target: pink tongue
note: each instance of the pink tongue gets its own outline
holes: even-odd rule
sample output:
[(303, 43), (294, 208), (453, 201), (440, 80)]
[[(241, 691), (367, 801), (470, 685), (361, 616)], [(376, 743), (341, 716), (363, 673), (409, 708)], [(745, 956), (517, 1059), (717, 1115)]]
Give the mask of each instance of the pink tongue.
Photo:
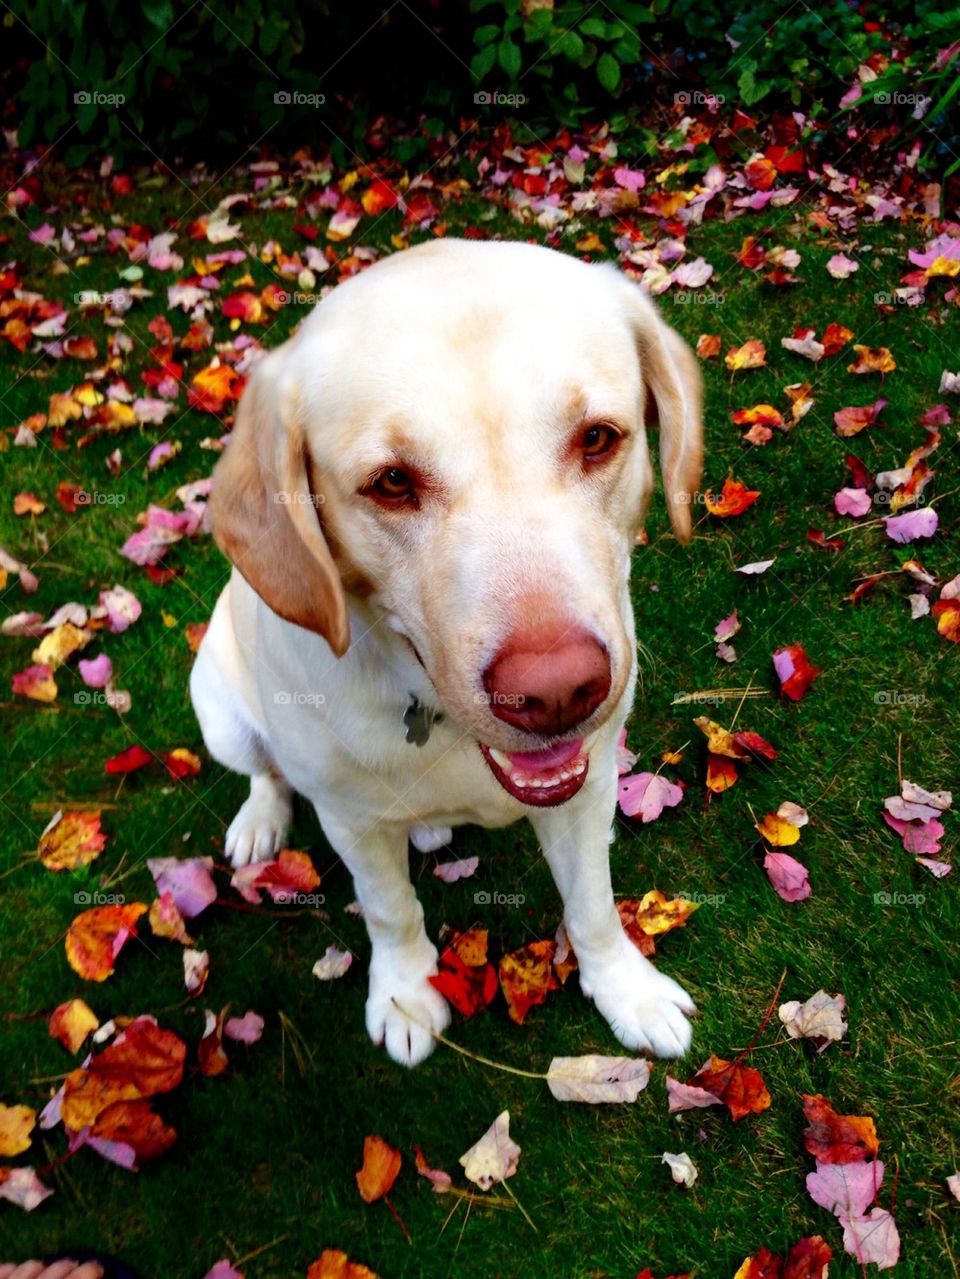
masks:
[(527, 775), (538, 773), (550, 773), (577, 758), (582, 748), (582, 739), (575, 739), (541, 751), (507, 753), (507, 758)]

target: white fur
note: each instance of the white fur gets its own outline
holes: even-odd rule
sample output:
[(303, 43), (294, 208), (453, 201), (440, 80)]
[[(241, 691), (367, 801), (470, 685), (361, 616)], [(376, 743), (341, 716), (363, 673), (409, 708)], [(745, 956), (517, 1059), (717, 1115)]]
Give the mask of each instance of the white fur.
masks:
[[(265, 359), (254, 374), (280, 404), (296, 404), (314, 461), (329, 493), (327, 510), (337, 538), (374, 588), (365, 598), (348, 596), (351, 646), (338, 660), (323, 637), (280, 619), (235, 570), (217, 604), (191, 676), (191, 694), (209, 751), (224, 764), (252, 777), (251, 794), (227, 832), (226, 853), (235, 866), (272, 856), (286, 839), (292, 789), (312, 802), (328, 840), (350, 869), (372, 942), (367, 1028), (396, 1060), (412, 1066), (427, 1056), (450, 1014), (428, 979), (437, 962), (407, 870), (408, 838), (425, 847), (423, 828), (503, 827), (525, 817), (531, 820), (563, 899), (565, 924), (580, 963), (581, 982), (624, 1045), (666, 1056), (681, 1055), (690, 1044), (691, 999), (636, 951), (621, 929), (609, 878), (608, 841), (616, 800), (615, 741), (633, 700), (635, 630), (627, 586), (633, 537), (652, 484), (644, 430), (637, 329), (665, 330), (651, 305), (615, 273), (529, 246), (445, 241), (397, 255), (337, 288), (285, 346)], [(612, 665), (612, 695), (586, 726), (597, 734), (585, 785), (558, 808), (526, 808), (497, 784), (479, 750), (478, 741), (505, 751), (532, 750), (538, 743), (493, 717), (483, 698), (481, 675), (533, 593), (551, 598), (607, 647)], [(397, 430), (443, 483), (443, 498), (409, 515), (384, 514), (357, 491), (371, 471), (390, 461), (384, 441)], [(615, 420), (631, 433), (614, 470), (585, 479), (564, 453), (570, 433), (585, 416)], [(423, 747), (406, 742), (402, 720), (412, 696), (443, 714)]]

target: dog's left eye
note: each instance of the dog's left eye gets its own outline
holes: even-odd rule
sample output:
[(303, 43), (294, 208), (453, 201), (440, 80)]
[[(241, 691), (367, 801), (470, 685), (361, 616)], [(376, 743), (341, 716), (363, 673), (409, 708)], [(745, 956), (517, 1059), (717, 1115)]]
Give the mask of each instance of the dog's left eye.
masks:
[(410, 472), (401, 467), (394, 466), (386, 469), (374, 478), (366, 490), (367, 494), (387, 505), (415, 504), (417, 500), (416, 482)]
[(589, 462), (598, 460), (610, 454), (615, 449), (621, 438), (620, 432), (614, 427), (607, 423), (594, 423), (585, 428), (580, 439), (580, 451), (583, 458)]

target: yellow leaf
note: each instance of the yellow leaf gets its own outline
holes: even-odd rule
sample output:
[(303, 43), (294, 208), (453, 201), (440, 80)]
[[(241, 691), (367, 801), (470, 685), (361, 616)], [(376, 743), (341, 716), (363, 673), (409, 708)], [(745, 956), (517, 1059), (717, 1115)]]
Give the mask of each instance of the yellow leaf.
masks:
[(0, 1156), (14, 1156), (28, 1149), (31, 1144), (30, 1134), (35, 1126), (36, 1114), (32, 1108), (24, 1105), (6, 1106), (0, 1102)]
[(92, 634), (79, 628), (71, 622), (65, 622), (47, 634), (34, 651), (32, 659), (35, 663), (48, 666), (52, 672), (60, 668), (74, 653), (83, 649), (92, 640)]
[(756, 824), (756, 828), (760, 834), (767, 842), (776, 847), (787, 847), (797, 843), (800, 837), (800, 831), (798, 827), (775, 813), (771, 812), (766, 814), (762, 821)]
[(70, 1053), (75, 1053), (92, 1031), (97, 1029), (100, 1023), (96, 1015), (84, 1000), (76, 998), (59, 1005), (51, 1016), (49, 1024), (50, 1036), (58, 1040)]
[(682, 898), (668, 899), (658, 890), (654, 889), (646, 893), (641, 900), (635, 915), (635, 922), (645, 933), (655, 936), (684, 925), (691, 914), (699, 907), (699, 903), (695, 903)]
[(41, 836), (38, 847), (38, 854), (43, 865), (48, 869), (57, 871), (85, 866), (97, 858), (106, 844), (106, 836), (101, 829), (99, 812), (66, 812), (58, 811)]

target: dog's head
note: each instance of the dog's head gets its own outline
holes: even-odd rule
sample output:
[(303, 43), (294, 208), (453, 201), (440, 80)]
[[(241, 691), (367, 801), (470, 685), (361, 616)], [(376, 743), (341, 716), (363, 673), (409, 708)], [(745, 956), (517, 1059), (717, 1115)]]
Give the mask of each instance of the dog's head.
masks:
[(623, 696), (634, 660), (627, 628), (629, 555), (653, 487), (645, 426), (658, 422), (660, 461), (673, 530), (682, 541), (691, 535), (691, 501), (701, 470), (700, 379), (696, 359), (639, 288), (609, 266), (597, 266), (526, 244), (439, 241), (393, 256), (335, 289), (290, 341), (257, 364), (241, 403), (232, 440), (216, 471), (211, 501), (212, 529), (222, 549), (271, 608), (286, 619), (320, 633), (338, 656), (350, 645), (346, 595), (366, 597), (413, 646), (447, 714), (477, 739), (498, 781), (526, 804), (559, 804), (579, 789), (587, 769), (590, 739)]

